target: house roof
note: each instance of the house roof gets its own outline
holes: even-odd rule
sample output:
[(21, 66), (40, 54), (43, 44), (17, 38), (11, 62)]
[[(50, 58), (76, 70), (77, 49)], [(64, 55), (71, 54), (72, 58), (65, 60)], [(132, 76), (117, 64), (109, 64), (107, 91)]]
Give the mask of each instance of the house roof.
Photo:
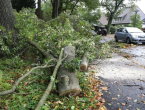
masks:
[[(130, 24), (131, 23), (130, 16), (133, 16), (131, 15), (135, 14), (135, 13), (131, 8), (127, 8), (117, 17), (121, 19), (118, 21), (114, 20), (113, 19), (112, 24)], [(145, 19), (145, 15), (139, 7), (137, 7), (138, 12), (136, 13), (138, 14), (140, 15), (141, 20)]]
[(145, 18), (141, 21), (145, 22)]
[(100, 17), (99, 22), (103, 25), (107, 25), (108, 23), (107, 17), (104, 15), (106, 14), (102, 14), (101, 19)]

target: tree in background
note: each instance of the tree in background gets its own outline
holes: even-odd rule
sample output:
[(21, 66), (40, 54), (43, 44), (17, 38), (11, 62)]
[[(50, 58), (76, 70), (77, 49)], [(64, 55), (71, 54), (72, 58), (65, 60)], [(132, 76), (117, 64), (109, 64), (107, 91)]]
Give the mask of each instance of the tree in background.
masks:
[(129, 3), (125, 3), (125, 0), (101, 0), (100, 2), (101, 6), (102, 6), (106, 9), (108, 18), (108, 22), (107, 26), (108, 34), (110, 31), (110, 26), (112, 22), (112, 21), (116, 15), (117, 16), (121, 11), (121, 10), (125, 8), (126, 7), (134, 6), (132, 5), (134, 4), (133, 1), (135, 0), (131, 0), (127, 2)]
[[(83, 6), (87, 8), (91, 11), (92, 10), (94, 10), (98, 7), (99, 3), (97, 0), (90, 0), (92, 1), (84, 0), (58, 0), (60, 1), (56, 0), (50, 0), (52, 1), (48, 0), (50, 1), (45, 2), (42, 7), (43, 12), (44, 10), (44, 9), (48, 11), (46, 11), (42, 14), (47, 13), (51, 14), (49, 12), (53, 13), (52, 14), (52, 18), (56, 18), (58, 16), (63, 12), (68, 11), (66, 10), (70, 10), (70, 15), (78, 13), (77, 12), (79, 7), (83, 5)], [(44, 5), (45, 3), (49, 4), (49, 6)], [(51, 3), (51, 7), (50, 5)], [(45, 14), (44, 16), (46, 16)]]
[(38, 10), (37, 8), (38, 14), (38, 18), (41, 19), (43, 18), (42, 14), (41, 5), (41, 0), (38, 0)]
[(6, 38), (5, 35), (7, 33), (10, 31), (13, 31), (11, 30), (15, 31), (13, 34), (13, 44), (17, 43), (16, 42), (16, 36), (14, 34), (16, 31), (15, 27), (14, 29), (15, 21), (15, 17), (13, 11), (12, 5), (10, 1), (11, 0), (0, 0), (0, 8), (1, 6), (0, 11), (0, 16), (1, 14), (0, 19), (0, 26), (3, 26), (5, 29), (5, 31), (1, 32), (3, 31), (0, 31), (0, 35), (2, 35), (2, 40), (0, 37), (0, 41), (3, 40), (5, 40), (5, 44), (10, 45), (10, 43), (7, 43), (7, 39), (8, 39), (10, 38)]
[(35, 4), (35, 0), (11, 0), (13, 9), (15, 9), (19, 12), (23, 7), (26, 8), (35, 8), (36, 7)]
[(139, 14), (135, 14), (130, 17), (131, 21), (130, 27), (131, 26), (132, 27), (136, 27), (140, 29), (142, 29), (142, 25), (143, 21), (141, 21), (140, 16)]
[(82, 19), (87, 21), (92, 24), (98, 24), (99, 21), (97, 20), (99, 20), (101, 16), (101, 12), (99, 8), (98, 10), (98, 8), (94, 10), (90, 10), (87, 8), (83, 7), (83, 4), (82, 7), (78, 8), (78, 14), (77, 15), (81, 17), (79, 18), (83, 18)]

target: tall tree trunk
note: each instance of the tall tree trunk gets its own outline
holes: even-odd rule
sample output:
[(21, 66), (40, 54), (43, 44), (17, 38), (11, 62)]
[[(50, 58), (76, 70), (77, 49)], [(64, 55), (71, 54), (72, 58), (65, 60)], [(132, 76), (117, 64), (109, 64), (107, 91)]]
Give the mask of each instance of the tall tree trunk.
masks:
[[(7, 32), (11, 30), (14, 30), (15, 31), (13, 35), (13, 43), (16, 44), (16, 35), (15, 37), (16, 29), (14, 27), (15, 21), (15, 17), (13, 11), (12, 5), (10, 0), (0, 0), (0, 26), (1, 26), (5, 27), (6, 31)], [(0, 31), (0, 36), (1, 34), (3, 38), (3, 34), (5, 34)]]
[(110, 28), (114, 15), (113, 13), (111, 14), (110, 15), (107, 26), (107, 32), (109, 35), (110, 32)]
[(62, 13), (63, 3), (63, 2), (64, 1), (60, 0), (58, 11), (58, 16)]
[(43, 19), (41, 7), (41, 0), (38, 0), (38, 17), (39, 19)]
[[(7, 33), (9, 30), (13, 30), (14, 29), (15, 19), (13, 11), (12, 5), (10, 0), (0, 0), (0, 25), (6, 28)], [(1, 30), (0, 33), (1, 35)]]
[(57, 18), (58, 14), (59, 2), (59, 0), (54, 0), (52, 4), (53, 8), (52, 17), (53, 19)]

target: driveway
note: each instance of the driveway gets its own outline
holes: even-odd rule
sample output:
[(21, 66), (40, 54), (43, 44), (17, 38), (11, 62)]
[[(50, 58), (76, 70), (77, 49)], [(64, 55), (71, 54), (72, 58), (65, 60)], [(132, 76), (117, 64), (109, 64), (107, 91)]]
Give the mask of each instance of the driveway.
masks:
[(107, 34), (107, 36), (102, 36), (101, 41), (99, 42), (103, 43), (108, 42), (112, 40), (114, 40), (114, 34)]
[(97, 63), (96, 70), (96, 76), (97, 76), (102, 80), (102, 84), (100, 88), (102, 88), (103, 92), (103, 96), (102, 96), (106, 101), (105, 106), (106, 106), (108, 110), (145, 110), (145, 45), (138, 45), (138, 46), (128, 49), (121, 49), (119, 50), (127, 53), (127, 54), (131, 56), (131, 58), (129, 59), (123, 57), (115, 53), (114, 53), (112, 58), (104, 59), (106, 60), (98, 60), (93, 62), (93, 64)]

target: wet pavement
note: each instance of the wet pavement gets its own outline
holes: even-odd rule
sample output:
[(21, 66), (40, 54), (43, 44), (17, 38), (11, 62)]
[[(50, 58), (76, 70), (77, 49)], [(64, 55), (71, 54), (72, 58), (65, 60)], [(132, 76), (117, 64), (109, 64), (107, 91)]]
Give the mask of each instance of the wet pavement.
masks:
[(114, 38), (114, 34), (109, 34), (106, 36), (102, 36), (101, 41), (99, 42), (103, 43), (108, 42), (112, 40), (113, 42)]
[(93, 64), (97, 63), (96, 70), (96, 76), (100, 76), (98, 77), (102, 80), (102, 84), (101, 87), (105, 87), (105, 89), (103, 91), (103, 95), (102, 97), (106, 100), (105, 105), (108, 110), (145, 110), (145, 45), (137, 45), (136, 47), (125, 49), (121, 49), (119, 50), (125, 52), (128, 54), (132, 56), (132, 58), (131, 59), (127, 59), (123, 57), (118, 55), (119, 54), (114, 53), (112, 58), (110, 58), (102, 60), (97, 60), (93, 62)]

